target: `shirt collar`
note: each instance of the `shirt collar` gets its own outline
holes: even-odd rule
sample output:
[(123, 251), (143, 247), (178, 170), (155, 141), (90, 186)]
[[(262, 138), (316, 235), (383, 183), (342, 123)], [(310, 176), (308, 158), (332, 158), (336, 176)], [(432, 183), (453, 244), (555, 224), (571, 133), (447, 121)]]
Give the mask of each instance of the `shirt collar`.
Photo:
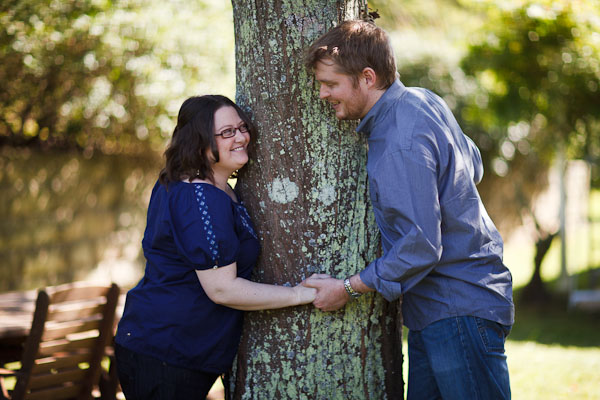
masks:
[(389, 109), (395, 100), (402, 96), (406, 89), (405, 85), (398, 79), (396, 79), (364, 117), (356, 129), (356, 132), (361, 132), (367, 135), (370, 134), (373, 127), (377, 122), (384, 115), (386, 110)]

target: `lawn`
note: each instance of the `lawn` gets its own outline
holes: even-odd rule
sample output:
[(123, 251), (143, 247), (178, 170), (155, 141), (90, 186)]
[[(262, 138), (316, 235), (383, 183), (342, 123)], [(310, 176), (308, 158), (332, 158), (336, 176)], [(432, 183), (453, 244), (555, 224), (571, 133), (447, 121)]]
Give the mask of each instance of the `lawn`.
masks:
[(600, 348), (586, 348), (556, 344), (541, 344), (534, 341), (523, 341), (509, 340), (506, 345), (511, 379), (512, 394), (514, 399), (600, 399)]
[[(567, 310), (566, 301), (558, 299), (555, 303), (548, 304), (542, 308), (534, 308), (516, 304), (516, 321), (506, 346), (513, 395), (514, 399), (600, 399), (600, 313), (593, 314)], [(519, 291), (517, 290), (514, 296), (518, 299)]]

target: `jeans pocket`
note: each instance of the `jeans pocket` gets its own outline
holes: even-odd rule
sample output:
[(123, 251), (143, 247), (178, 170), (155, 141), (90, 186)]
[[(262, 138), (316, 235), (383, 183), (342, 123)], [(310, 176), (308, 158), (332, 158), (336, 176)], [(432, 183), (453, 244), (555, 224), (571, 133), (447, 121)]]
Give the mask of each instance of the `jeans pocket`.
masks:
[(510, 327), (483, 318), (475, 317), (476, 322), (479, 334), (486, 351), (489, 353), (505, 353), (504, 343), (510, 331)]

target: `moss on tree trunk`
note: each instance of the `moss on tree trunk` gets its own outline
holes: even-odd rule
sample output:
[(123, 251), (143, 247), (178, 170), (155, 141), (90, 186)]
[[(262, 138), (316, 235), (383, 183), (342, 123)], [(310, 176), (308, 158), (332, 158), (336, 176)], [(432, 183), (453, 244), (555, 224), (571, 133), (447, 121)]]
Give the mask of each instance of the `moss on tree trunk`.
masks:
[[(260, 131), (250, 164), (241, 172), (238, 185), (261, 238), (262, 254), (253, 279), (261, 282), (294, 285), (315, 272), (326, 273), (342, 278), (358, 272), (378, 255), (379, 237), (369, 201), (366, 168), (367, 140), (355, 133), (356, 122), (338, 122), (329, 106), (318, 98), (318, 87), (302, 63), (302, 51), (317, 37), (342, 20), (358, 18), (366, 7), (364, 1), (251, 1), (233, 0), (236, 49), (237, 102), (251, 113)], [(388, 303), (379, 295), (368, 294), (337, 312), (325, 313), (308, 306), (271, 311), (246, 313), (243, 336), (229, 387), (229, 397), (238, 399), (370, 399), (398, 398), (403, 395), (400, 302)]]

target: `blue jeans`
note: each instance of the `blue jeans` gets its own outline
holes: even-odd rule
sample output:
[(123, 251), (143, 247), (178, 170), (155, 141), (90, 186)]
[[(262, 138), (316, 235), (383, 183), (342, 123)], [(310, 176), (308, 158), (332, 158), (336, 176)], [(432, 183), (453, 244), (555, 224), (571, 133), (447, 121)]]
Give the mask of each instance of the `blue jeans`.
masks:
[(484, 400), (510, 399), (511, 395), (508, 369), (504, 347), (505, 340), (512, 328), (486, 319), (468, 316), (449, 318), (434, 322), (421, 331), (409, 331), (408, 338), (409, 367), (408, 400), (446, 399), (469, 400), (473, 399)]
[(155, 358), (132, 351), (115, 343), (115, 353), (117, 364), (117, 370), (122, 390), (127, 400), (191, 400), (195, 399), (204, 400), (219, 375), (172, 366)]

